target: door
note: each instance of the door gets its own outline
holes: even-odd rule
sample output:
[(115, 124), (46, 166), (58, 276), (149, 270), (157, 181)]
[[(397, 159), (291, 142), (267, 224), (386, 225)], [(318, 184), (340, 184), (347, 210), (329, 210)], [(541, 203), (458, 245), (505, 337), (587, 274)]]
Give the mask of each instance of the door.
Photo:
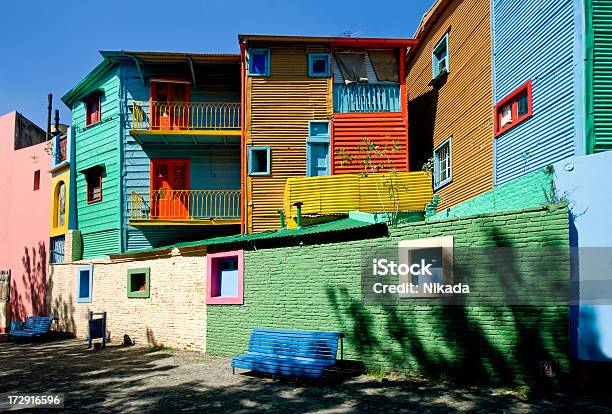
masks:
[(190, 101), (190, 83), (182, 81), (171, 81), (151, 81), (151, 101), (150, 105), (151, 109), (151, 129), (158, 130), (168, 130), (189, 129)]
[(179, 160), (157, 159), (151, 161), (151, 205), (151, 219), (184, 220), (189, 218), (189, 207), (190, 203), (189, 196), (189, 160)]
[(308, 143), (310, 151), (309, 152), (308, 167), (307, 176), (324, 176), (329, 175), (329, 144), (325, 143)]

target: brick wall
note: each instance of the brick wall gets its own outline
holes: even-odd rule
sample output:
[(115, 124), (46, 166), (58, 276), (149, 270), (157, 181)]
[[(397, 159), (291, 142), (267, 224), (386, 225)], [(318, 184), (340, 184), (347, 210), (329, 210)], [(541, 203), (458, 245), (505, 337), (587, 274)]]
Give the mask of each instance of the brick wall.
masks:
[[(138, 343), (154, 346), (166, 346), (204, 351), (206, 346), (206, 307), (205, 303), (206, 257), (202, 255), (196, 256), (182, 256), (175, 252), (173, 256), (146, 260), (112, 260), (108, 259), (76, 262), (50, 266), (48, 304), (50, 314), (60, 318), (60, 326), (63, 331), (75, 333), (79, 338), (87, 338), (87, 317), (90, 310), (97, 312), (106, 311), (112, 340), (121, 342), (126, 334)], [(127, 298), (127, 269), (150, 267), (150, 298)], [(76, 281), (78, 266), (93, 263), (92, 303), (76, 303)]]
[[(451, 235), (455, 236), (455, 247), (510, 246), (519, 247), (568, 246), (568, 212), (566, 206), (558, 206), (445, 220), (432, 223), (411, 223), (392, 228), (390, 238), (318, 245), (309, 245), (245, 251), (244, 305), (208, 305), (207, 353), (230, 355), (245, 351), (251, 330), (256, 327), (315, 330), (340, 331), (345, 334), (345, 357), (366, 362), (369, 366), (458, 379), (487, 378), (507, 383), (527, 381), (535, 375), (538, 360), (556, 360), (562, 373), (569, 369), (568, 352), (568, 305), (524, 306), (446, 306), (411, 302), (397, 305), (370, 305), (363, 302), (361, 294), (361, 253), (363, 249), (397, 246), (399, 240)], [(526, 272), (525, 277), (538, 278), (530, 266), (530, 258), (516, 258), (516, 272)], [(569, 284), (569, 263), (555, 276)]]
[(464, 217), (491, 212), (500, 212), (534, 207), (546, 205), (552, 202), (554, 197), (554, 172), (552, 167), (545, 167), (501, 185), (452, 207), (441, 211), (426, 218), (428, 221), (456, 217)]

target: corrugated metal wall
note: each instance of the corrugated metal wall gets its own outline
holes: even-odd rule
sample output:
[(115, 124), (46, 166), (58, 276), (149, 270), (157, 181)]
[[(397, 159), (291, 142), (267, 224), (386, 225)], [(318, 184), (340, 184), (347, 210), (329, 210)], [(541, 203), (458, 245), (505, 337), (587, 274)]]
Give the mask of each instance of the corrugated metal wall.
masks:
[(501, 100), (529, 80), (533, 81), (533, 116), (495, 139), (496, 184), (501, 184), (544, 166), (574, 155), (575, 151), (574, 106), (574, 66), (582, 63), (574, 61), (574, 2), (570, 0), (546, 0), (517, 2), (513, 0), (494, 0), (493, 5), (493, 35), (495, 103)]
[[(289, 44), (270, 47), (270, 77), (247, 77), (246, 82), (245, 111), (246, 116), (245, 129), (246, 146), (271, 146), (271, 176), (247, 176), (245, 198), (248, 210), (246, 224), (246, 232), (255, 232), (279, 228), (278, 211), (283, 208), (283, 198), (286, 178), (306, 175), (306, 141), (308, 134), (308, 121), (330, 119), (332, 115), (332, 89), (331, 78), (309, 78), (308, 73), (307, 53), (329, 51), (324, 45), (298, 44)], [(257, 44), (249, 47), (269, 47)]]
[[(285, 195), (285, 212), (288, 217), (296, 218), (296, 208), (292, 205), (296, 202), (303, 202), (302, 214), (306, 215), (331, 214), (346, 213), (350, 211), (378, 212), (397, 211), (423, 211), (432, 198), (431, 174), (421, 171), (419, 172), (400, 172), (395, 175), (377, 173), (364, 176), (357, 174), (346, 174), (331, 176), (292, 178), (287, 180)], [(391, 190), (396, 193), (396, 197), (388, 197)]]
[[(373, 156), (372, 163), (382, 163), (387, 169), (394, 168), (398, 171), (408, 171), (407, 127), (402, 114), (398, 113), (336, 113), (332, 124), (333, 134), (331, 153), (332, 153), (332, 168), (333, 174), (350, 173), (360, 173), (365, 171), (362, 163), (364, 153), (360, 153), (359, 148), (365, 145), (363, 139), (367, 138), (374, 144), (378, 145), (380, 150), (385, 150), (386, 156)], [(356, 157), (352, 162), (347, 162), (347, 156)], [(338, 156), (342, 153), (346, 156)]]
[[(456, 0), (447, 7), (419, 47), (408, 66), (407, 86), (409, 97), (409, 126), (411, 157), (421, 161), (424, 156), (414, 152), (419, 150), (431, 156), (433, 148), (452, 136), (452, 181), (437, 192), (440, 196), (439, 210), (450, 207), (492, 188), (493, 183), (492, 110), (491, 43), (490, 0)], [(429, 85), (432, 79), (432, 50), (448, 31), (450, 72), (446, 80), (436, 87)], [(411, 166), (412, 170), (421, 166)]]
[(589, 72), (591, 83), (585, 86), (590, 89), (590, 114), (592, 118), (588, 130), (589, 146), (588, 151), (593, 153), (612, 150), (612, 75), (612, 18), (612, 2), (608, 0), (587, 0), (587, 20), (592, 31), (587, 30), (587, 41), (592, 47), (592, 56), (589, 56), (590, 63)]
[(79, 228), (83, 236), (84, 259), (102, 255), (106, 253), (119, 253), (120, 201), (120, 181), (119, 150), (118, 145), (120, 141), (120, 84), (119, 69), (108, 74), (99, 82), (98, 87), (104, 92), (101, 108), (101, 121), (97, 124), (85, 127), (86, 108), (83, 102), (76, 102), (72, 109), (72, 124), (75, 130), (76, 171), (81, 171), (93, 166), (103, 164), (105, 168), (102, 185), (102, 201), (88, 205), (86, 198), (86, 182), (84, 173), (76, 172), (77, 211)]

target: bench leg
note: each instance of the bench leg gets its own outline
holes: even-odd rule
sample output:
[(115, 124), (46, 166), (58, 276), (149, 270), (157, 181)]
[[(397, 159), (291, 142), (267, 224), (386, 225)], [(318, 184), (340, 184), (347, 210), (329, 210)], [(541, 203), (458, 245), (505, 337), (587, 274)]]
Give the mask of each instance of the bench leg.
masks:
[(232, 367), (232, 374), (235, 375), (235, 367)]

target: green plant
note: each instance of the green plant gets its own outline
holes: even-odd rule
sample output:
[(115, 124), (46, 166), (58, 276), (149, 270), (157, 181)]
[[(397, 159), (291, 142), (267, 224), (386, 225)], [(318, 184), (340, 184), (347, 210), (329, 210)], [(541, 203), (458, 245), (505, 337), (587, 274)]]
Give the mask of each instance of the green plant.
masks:
[[(402, 193), (408, 192), (408, 188), (399, 181), (397, 171), (392, 165), (391, 157), (402, 150), (397, 140), (385, 140), (385, 145), (381, 147), (369, 138), (362, 138), (362, 144), (357, 146), (353, 151), (349, 152), (344, 148), (340, 148), (335, 154), (340, 160), (341, 167), (353, 163), (358, 163), (362, 169), (359, 176), (366, 178), (371, 174), (382, 173), (381, 188), (377, 186), (377, 190), (383, 212), (389, 213), (387, 218), (388, 224), (393, 225), (397, 224)], [(384, 202), (383, 191), (391, 204), (390, 208), (388, 208), (388, 203)]]

